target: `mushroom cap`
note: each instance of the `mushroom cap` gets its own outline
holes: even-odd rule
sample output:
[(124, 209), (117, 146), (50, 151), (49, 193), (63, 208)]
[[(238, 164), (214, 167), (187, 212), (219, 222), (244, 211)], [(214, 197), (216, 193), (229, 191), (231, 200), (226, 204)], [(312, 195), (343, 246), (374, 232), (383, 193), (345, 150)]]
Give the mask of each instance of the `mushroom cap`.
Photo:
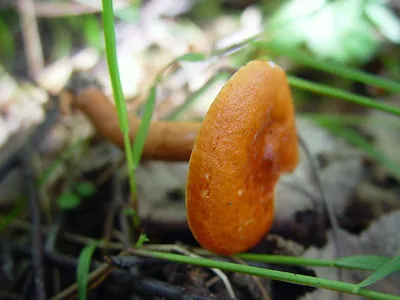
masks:
[(250, 62), (235, 73), (224, 86), (211, 105), (203, 121), (195, 142), (189, 163), (188, 179), (186, 190), (186, 207), (189, 226), (194, 236), (201, 246), (217, 254), (228, 255), (245, 251), (254, 246), (264, 237), (272, 225), (274, 214), (274, 190), (281, 173), (293, 171), (298, 162), (298, 144), (293, 103), (285, 72), (273, 62), (256, 60)]

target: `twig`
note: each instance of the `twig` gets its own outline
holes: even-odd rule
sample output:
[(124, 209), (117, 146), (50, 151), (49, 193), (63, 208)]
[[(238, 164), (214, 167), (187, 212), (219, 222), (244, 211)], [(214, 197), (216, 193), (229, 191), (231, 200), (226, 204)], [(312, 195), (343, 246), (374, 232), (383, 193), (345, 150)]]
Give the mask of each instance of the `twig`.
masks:
[[(264, 300), (271, 300), (271, 298), (268, 293), (266, 289), (261, 282), (259, 277), (251, 275), (250, 275), (253, 279), (259, 289)], [(233, 256), (230, 258), (238, 263), (245, 265), (250, 265), (239, 257), (233, 257)]]
[[(47, 224), (52, 224), (53, 221), (52, 218), (51, 210), (52, 202), (48, 194), (47, 195), (47, 190), (44, 185), (40, 185), (37, 187), (38, 191), (40, 200), (41, 200), (42, 208), (45, 218), (44, 222)], [(38, 173), (37, 177), (42, 177), (43, 173), (43, 168), (42, 163), (40, 157), (38, 153), (34, 153), (36, 154), (32, 156), (33, 165), (34, 163), (34, 169), (38, 171), (36, 172)]]
[(26, 147), (23, 153), (21, 158), (23, 165), (26, 181), (27, 190), (29, 202), (29, 206), (31, 221), (33, 225), (32, 238), (32, 256), (33, 274), (33, 278), (35, 289), (35, 299), (40, 300), (46, 299), (44, 280), (43, 260), (42, 253), (42, 249), (41, 232), (40, 228), (41, 224), (40, 215), (40, 211), (38, 197), (38, 193), (36, 187), (36, 183), (34, 171), (32, 165), (32, 161), (29, 147)]
[(318, 168), (313, 158), (311, 153), (304, 140), (299, 135), (299, 142), (305, 153), (309, 162), (312, 175), (319, 193), (324, 207), (327, 213), (332, 228), (333, 236), (336, 247), (335, 246), (336, 254), (336, 258), (341, 256), (341, 251), (338, 242), (338, 234), (339, 227), (334, 210), (331, 204), (326, 197), (322, 182), (318, 172)]
[[(99, 285), (106, 277), (117, 276), (118, 278), (117, 282), (122, 286), (132, 292), (154, 297), (161, 297), (164, 299), (180, 299), (185, 298), (208, 299), (215, 299), (211, 296), (201, 296), (187, 291), (181, 287), (171, 285), (164, 282), (131, 274), (114, 268), (114, 266), (119, 264), (113, 264), (113, 259), (106, 259), (107, 264), (93, 263), (97, 269), (89, 275), (88, 279), (89, 285), (93, 288)], [(67, 298), (76, 293), (77, 289), (77, 284), (73, 284), (60, 293), (53, 297), (52, 300), (59, 300)], [(77, 263), (76, 259), (73, 259), (52, 254), (48, 258), (54, 260), (55, 259), (62, 263), (66, 262), (71, 266), (76, 267)], [(154, 264), (154, 260), (137, 260), (129, 267), (140, 265), (141, 262)], [(122, 253), (115, 257), (120, 257)]]
[[(51, 225), (47, 235), (46, 238), (45, 249), (45, 253), (51, 253), (55, 251), (56, 241), (59, 236), (61, 228), (64, 222), (64, 216), (62, 212), (61, 213), (59, 212), (56, 217), (55, 219), (55, 223)], [(52, 270), (53, 290), (58, 293), (61, 289), (60, 284), (60, 270), (57, 268), (53, 269)]]
[(33, 0), (17, 0), (18, 8), (20, 15), (20, 20), (22, 33), (24, 42), (25, 54), (27, 59), (28, 67), (28, 71), (29, 75), (33, 78), (37, 78), (44, 66), (44, 61), (41, 42), (39, 32), (35, 11), (35, 5)]
[[(112, 182), (113, 198), (109, 211), (107, 215), (104, 227), (103, 239), (106, 245), (108, 244), (111, 238), (113, 229), (113, 224), (114, 220), (117, 215), (120, 225), (123, 232), (123, 243), (125, 248), (132, 246), (131, 236), (129, 232), (129, 228), (126, 221), (126, 216), (123, 212), (123, 200), (121, 188), (121, 182), (120, 177), (117, 171), (119, 167), (119, 163), (118, 159), (117, 152), (114, 145), (110, 145), (112, 154), (112, 165), (111, 167), (112, 173), (110, 174)], [(118, 216), (116, 212), (119, 212)]]
[[(169, 299), (173, 300), (178, 299), (196, 299), (201, 300), (212, 299), (216, 299), (215, 295), (209, 294), (198, 294), (193, 291), (179, 286), (175, 286), (164, 282), (150, 278), (143, 278), (143, 277), (131, 274), (129, 277), (124, 280), (118, 279), (118, 282), (123, 286), (129, 288), (130, 291), (149, 297), (160, 297), (164, 299)], [(128, 257), (124, 257), (118, 256), (116, 257), (109, 257), (107, 261), (111, 264), (121, 268), (130, 268), (137, 265), (136, 260), (138, 258)], [(110, 274), (112, 275), (121, 270), (115, 270)], [(159, 260), (163, 263), (168, 263), (168, 261)]]
[[(59, 236), (71, 242), (80, 244), (85, 245), (94, 241), (94, 239), (84, 236), (68, 232), (63, 232), (59, 234)], [(25, 221), (19, 219), (15, 219), (9, 226), (31, 231), (32, 229), (32, 225)], [(100, 242), (97, 247), (100, 248), (106, 248), (112, 250), (120, 250), (124, 249), (124, 245), (122, 243), (110, 242), (106, 245), (104, 242)], [(41, 234), (51, 234), (51, 228), (43, 226), (40, 228)], [(48, 239), (48, 246), (50, 247), (52, 241)]]
[[(97, 280), (96, 279), (105, 274), (108, 274), (113, 268), (113, 267), (107, 264), (101, 264), (97, 269), (89, 274), (88, 279), (88, 284), (92, 283)], [(71, 296), (77, 292), (78, 287), (77, 283), (74, 283), (53, 297), (52, 300), (60, 300), (65, 299)]]
[(49, 101), (53, 106), (47, 111), (45, 119), (34, 131), (24, 144), (16, 151), (7, 158), (0, 166), (0, 181), (2, 181), (10, 171), (17, 167), (19, 167), (21, 164), (20, 158), (24, 148), (28, 145), (33, 149), (36, 149), (40, 144), (44, 137), (57, 121), (59, 114), (58, 101), (55, 100), (55, 98), (51, 98)]
[[(150, 297), (161, 297), (164, 299), (183, 299), (181, 298), (202, 300), (211, 299), (216, 299), (212, 294), (204, 295), (200, 295), (194, 292), (186, 290), (186, 289), (179, 286), (175, 286), (161, 281), (150, 278), (146, 278), (136, 275), (128, 273), (123, 270), (113, 268), (108, 277), (112, 279), (121, 286), (127, 289), (128, 292), (144, 295)], [(75, 269), (77, 266), (77, 259), (57, 254), (46, 254), (45, 258), (50, 262), (63, 266)], [(101, 268), (103, 264), (98, 262), (94, 262), (95, 267)], [(59, 293), (58, 295), (52, 299), (63, 299)], [(26, 254), (28, 252), (24, 248), (19, 250)], [(145, 260), (137, 260), (137, 264), (139, 264)]]
[[(186, 256), (200, 258), (200, 256), (191, 252), (183, 246), (179, 245), (159, 245), (162, 246), (158, 249), (162, 249), (164, 251), (173, 251), (186, 255)], [(237, 299), (231, 284), (227, 276), (220, 270), (215, 268), (211, 268), (212, 271), (218, 276), (225, 286), (228, 292), (229, 296), (233, 299)], [(136, 250), (131, 248), (126, 251), (131, 252), (135, 255), (135, 251)]]
[[(97, 13), (102, 11), (102, 7), (100, 6), (91, 5), (91, 6), (79, 3), (74, 2), (72, 1), (68, 3), (58, 2), (45, 2), (44, 1), (35, 3), (36, 16), (46, 18), (56, 18), (68, 16), (76, 16), (88, 14), (92, 14)], [(129, 1), (115, 1), (116, 9), (121, 9), (125, 8), (129, 6)]]
[[(309, 162), (312, 175), (317, 188), (319, 193), (324, 207), (327, 213), (327, 215), (331, 224), (332, 234), (334, 245), (335, 253), (334, 258), (342, 257), (342, 253), (340, 248), (339, 239), (338, 232), (339, 234), (339, 225), (333, 208), (331, 204), (326, 197), (322, 182), (318, 172), (318, 168), (315, 161), (312, 156), (312, 155), (303, 138), (299, 134), (298, 136), (300, 145), (303, 149), (307, 157)], [(343, 273), (339, 267), (337, 270), (338, 279), (342, 281)], [(342, 299), (342, 293), (339, 294), (339, 299)]]

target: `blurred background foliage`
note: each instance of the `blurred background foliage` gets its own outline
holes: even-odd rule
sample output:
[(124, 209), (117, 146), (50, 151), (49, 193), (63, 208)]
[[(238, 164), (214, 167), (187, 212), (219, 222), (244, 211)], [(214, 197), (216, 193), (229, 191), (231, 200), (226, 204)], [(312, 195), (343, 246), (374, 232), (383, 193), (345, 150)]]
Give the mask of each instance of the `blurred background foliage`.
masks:
[[(400, 22), (396, 12), (389, 7), (387, 1), (379, 0), (289, 0), (285, 1), (269, 0), (256, 1), (246, 0), (233, 1), (199, 0), (177, 1), (184, 11), (180, 18), (188, 18), (200, 24), (227, 14), (239, 18), (244, 8), (251, 5), (261, 8), (265, 39), (274, 47), (291, 51), (307, 50), (309, 54), (322, 59), (350, 65), (360, 66), (367, 63), (382, 52), (382, 47), (397, 47), (400, 42)], [(72, 52), (78, 47), (87, 46), (103, 51), (102, 25), (99, 11), (101, 7), (100, 1), (88, 0), (42, 0), (35, 1), (42, 10), (38, 12), (39, 24), (46, 63), (51, 62)], [(0, 6), (0, 59), (8, 68), (24, 74), (23, 56), (19, 15), (14, 1), (4, 1)], [(125, 22), (139, 22), (139, 8), (148, 1), (132, 0), (116, 1), (116, 17)], [(399, 70), (392, 58), (385, 53), (383, 60), (398, 79)], [(93, 11), (74, 12), (74, 4), (82, 4), (93, 7)], [(118, 8), (119, 3), (123, 8)], [(62, 10), (65, 6), (64, 15)]]

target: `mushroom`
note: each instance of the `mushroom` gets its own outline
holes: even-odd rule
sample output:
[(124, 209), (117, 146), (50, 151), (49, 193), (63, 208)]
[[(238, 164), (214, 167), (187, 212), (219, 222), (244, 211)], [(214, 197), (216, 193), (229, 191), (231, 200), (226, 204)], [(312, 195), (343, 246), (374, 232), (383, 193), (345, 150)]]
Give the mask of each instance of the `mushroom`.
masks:
[[(143, 152), (143, 158), (180, 161), (189, 160), (189, 167), (186, 191), (186, 208), (189, 227), (197, 241), (206, 249), (218, 254), (227, 255), (245, 251), (256, 245), (271, 228), (274, 216), (274, 200), (275, 186), (282, 173), (293, 171), (298, 162), (298, 144), (293, 103), (285, 72), (273, 62), (259, 60), (250, 62), (235, 73), (227, 82), (211, 105), (202, 123), (172, 122), (155, 121), (151, 124)], [(100, 133), (118, 146), (123, 147), (123, 138), (114, 106), (96, 85), (90, 84), (80, 88), (66, 88), (61, 96), (62, 109), (68, 112), (70, 104), (77, 107), (88, 117)], [(140, 122), (139, 118), (131, 116), (129, 120), (131, 137), (135, 138)]]
[[(121, 130), (115, 106), (107, 97), (98, 84), (93, 78), (87, 79), (88, 74), (84, 73), (77, 73), (71, 79), (70, 83), (62, 92), (60, 98), (60, 110), (65, 116), (71, 112), (71, 107), (78, 109), (86, 115), (97, 130), (101, 135), (122, 149), (124, 148), (123, 134)], [(170, 161), (185, 161), (189, 160), (196, 136), (201, 124), (197, 122), (179, 122), (157, 121), (151, 123), (143, 151), (142, 156), (145, 159), (150, 159)], [(135, 116), (129, 116), (129, 132), (132, 141), (136, 137), (142, 119)]]
[(269, 61), (252, 61), (236, 72), (224, 86), (209, 108), (198, 133), (190, 159), (186, 192), (186, 207), (189, 226), (196, 239), (204, 248), (217, 254), (228, 255), (245, 251), (256, 245), (265, 235), (271, 227), (274, 215), (274, 190), (281, 173), (293, 171), (298, 162), (298, 144), (293, 103), (285, 72), (275, 64)]

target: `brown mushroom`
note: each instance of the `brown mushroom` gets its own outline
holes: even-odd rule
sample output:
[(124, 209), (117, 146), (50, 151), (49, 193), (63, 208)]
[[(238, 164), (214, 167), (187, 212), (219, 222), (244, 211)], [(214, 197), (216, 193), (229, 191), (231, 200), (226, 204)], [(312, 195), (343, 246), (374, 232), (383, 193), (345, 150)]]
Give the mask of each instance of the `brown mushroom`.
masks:
[[(151, 123), (142, 154), (142, 158), (171, 161), (185, 161), (189, 160), (197, 133), (200, 127), (200, 123), (196, 122), (179, 122), (158, 121)], [(124, 145), (122, 131), (121, 131), (115, 106), (98, 86), (89, 86), (76, 93), (66, 88), (61, 95), (61, 109), (65, 114), (69, 114), (71, 106), (80, 110), (86, 115), (100, 134), (105, 137), (113, 143), (123, 149)], [(137, 117), (130, 115), (129, 120), (130, 136), (132, 141), (137, 134), (141, 120)]]
[[(247, 250), (258, 243), (270, 229), (274, 215), (274, 192), (276, 183), (283, 172), (292, 172), (298, 162), (298, 144), (293, 103), (285, 72), (271, 61), (252, 61), (237, 71), (224, 86), (210, 107), (202, 123), (170, 122), (155, 121), (151, 124), (143, 152), (143, 158), (169, 160), (190, 160), (186, 194), (186, 204), (189, 226), (197, 241), (205, 248), (215, 253), (228, 255)], [(91, 121), (100, 133), (123, 149), (123, 137), (120, 129), (115, 107), (98, 87), (88, 87), (75, 94), (66, 89), (62, 95), (65, 103), (64, 109), (68, 110), (68, 106), (72, 104), (80, 109)], [(136, 117), (129, 117), (131, 138), (135, 138), (141, 120)]]
[(247, 250), (258, 243), (271, 227), (274, 215), (274, 190), (281, 173), (293, 171), (298, 161), (298, 144), (293, 103), (285, 72), (271, 61), (252, 61), (237, 71), (224, 86), (208, 110), (197, 136), (190, 160), (186, 194), (187, 215), (190, 228), (198, 242), (205, 248), (218, 254), (228, 255)]

